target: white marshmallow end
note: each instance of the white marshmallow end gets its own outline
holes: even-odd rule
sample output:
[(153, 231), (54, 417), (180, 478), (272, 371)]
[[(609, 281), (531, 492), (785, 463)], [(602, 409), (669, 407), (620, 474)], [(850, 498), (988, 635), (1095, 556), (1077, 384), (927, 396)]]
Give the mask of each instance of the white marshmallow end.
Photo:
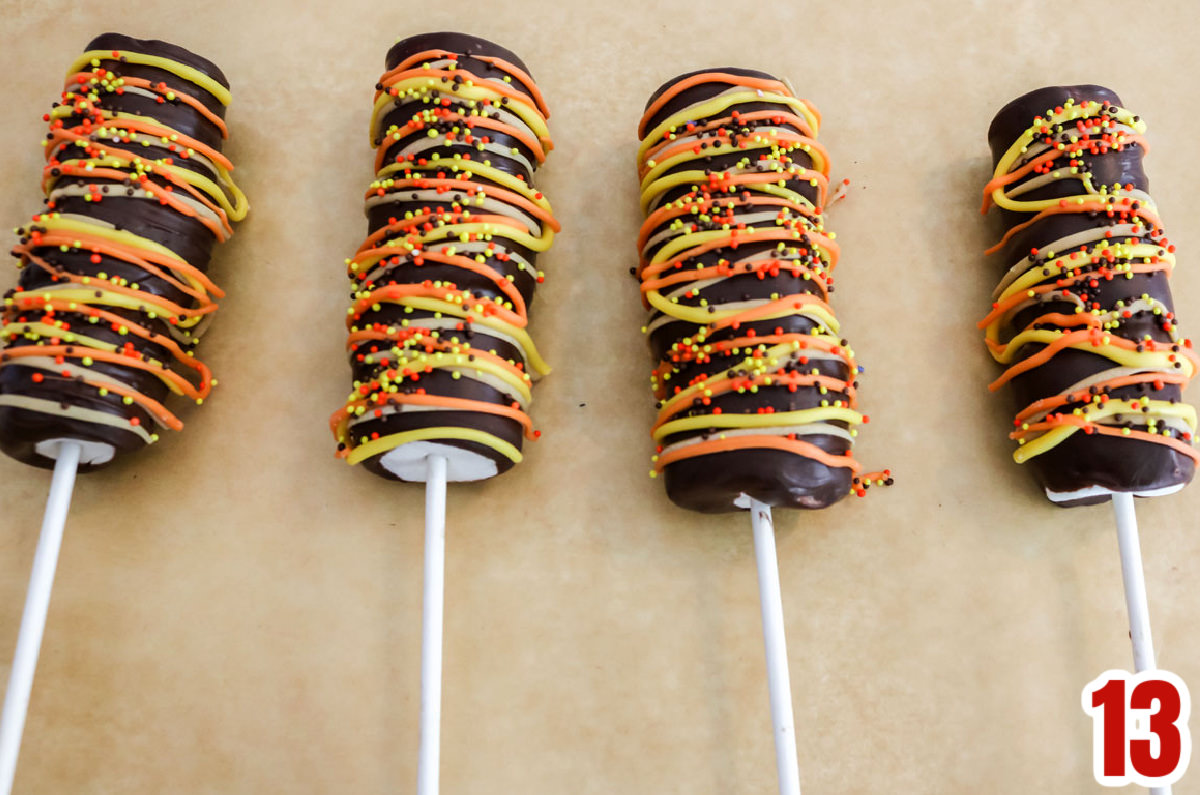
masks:
[(35, 445), (35, 451), (41, 456), (57, 461), (59, 456), (60, 444), (64, 442), (72, 442), (81, 446), (80, 465), (97, 466), (106, 464), (112, 460), (115, 454), (115, 449), (113, 445), (102, 442), (63, 438), (55, 438), (41, 441)]
[(489, 479), (498, 473), (496, 462), (486, 456), (454, 446), (428, 441), (417, 441), (403, 444), (380, 457), (380, 465), (403, 480), (410, 482), (426, 482), (428, 475), (428, 458), (436, 454), (447, 459), (447, 482), (469, 482)]
[[(1111, 496), (1115, 491), (1099, 486), (1091, 486), (1070, 492), (1054, 492), (1048, 489), (1045, 490), (1046, 496), (1055, 503), (1060, 503), (1098, 496)], [(1163, 488), (1132, 492), (1135, 497), (1155, 497), (1169, 495), (1182, 489), (1186, 484), (1181, 483)]]

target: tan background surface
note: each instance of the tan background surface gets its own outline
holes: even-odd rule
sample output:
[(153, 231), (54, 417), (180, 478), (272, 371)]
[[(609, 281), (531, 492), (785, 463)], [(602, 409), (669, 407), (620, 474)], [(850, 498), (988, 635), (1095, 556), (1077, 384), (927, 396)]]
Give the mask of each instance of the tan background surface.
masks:
[[(453, 488), (447, 561), (443, 789), (448, 794), (768, 793), (775, 785), (753, 555), (745, 516), (699, 517), (674, 508), (647, 475), (651, 410), (636, 288), (628, 274), (638, 222), (633, 165), (636, 121), (645, 98), (665, 78), (703, 66), (748, 65), (785, 74), (822, 110), (836, 176), (853, 179), (851, 197), (831, 213), (844, 253), (835, 305), (867, 371), (862, 392), (873, 421), (860, 437), (860, 460), (895, 470), (897, 486), (816, 514), (779, 514), (779, 551), (805, 793), (1091, 793), (1090, 724), (1078, 706), (1082, 685), (1107, 668), (1132, 667), (1109, 509), (1055, 510), (1009, 457), (1007, 404), (984, 390), (995, 371), (974, 328), (995, 279), (980, 253), (997, 229), (975, 212), (987, 168), (984, 136), (993, 111), (1018, 94), (1047, 83), (1106, 82), (1150, 123), (1153, 190), (1182, 255), (1175, 290), (1185, 331), (1200, 335), (1200, 221), (1196, 214), (1196, 22), (1189, 2), (1158, 2), (1141, 11), (1021, 2), (837, 3), (561, 3), (295, 2), (95, 3), (0, 1), (0, 62), (7, 113), (0, 120), (0, 217), (13, 226), (39, 206), (41, 115), (60, 89), (62, 72), (93, 34), (109, 29), (175, 41), (217, 61), (234, 82), (230, 152), (253, 210), (213, 267), (229, 296), (202, 351), (222, 383), (205, 409), (185, 412), (188, 430), (77, 485), (17, 777), (17, 793), (395, 793), (415, 790), (423, 495), (336, 462), (325, 419), (349, 389), (341, 326), (346, 300), (342, 261), (365, 235), (360, 196), (371, 171), (366, 129), (372, 87), (395, 37), (450, 27), (488, 36), (523, 55), (548, 97), (557, 149), (539, 178), (566, 228), (544, 263), (549, 279), (535, 304), (534, 333), (556, 372), (537, 389), (534, 416), (546, 435), (517, 470), (491, 483)], [(1139, 506), (1159, 663), (1200, 689), (1199, 487)], [(3, 458), (0, 472), (0, 676), (6, 680), (49, 476)], [(1200, 793), (1196, 771), (1175, 792)]]

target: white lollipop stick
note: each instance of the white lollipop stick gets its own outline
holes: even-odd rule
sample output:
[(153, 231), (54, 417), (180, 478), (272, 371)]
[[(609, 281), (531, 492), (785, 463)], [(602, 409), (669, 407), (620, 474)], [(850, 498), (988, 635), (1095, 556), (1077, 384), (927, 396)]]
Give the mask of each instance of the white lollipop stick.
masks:
[[(1133, 495), (1124, 491), (1112, 494), (1112, 500), (1115, 513), (1125, 595), (1129, 619), (1135, 672), (1157, 669), (1152, 641), (1144, 574)], [(1150, 795), (1171, 795), (1171, 787), (1150, 787)]]
[(36, 551), (0, 724), (0, 794), (11, 795), (16, 766), (36, 667), (39, 655), (66, 518), (68, 513), (82, 447), (74, 441), (60, 442), (59, 453), (53, 475), (39, 541)]
[(800, 795), (800, 790), (793, 710), (787, 657), (785, 633), (774, 531), (770, 507), (754, 499), (749, 499), (758, 574), (771, 713), (776, 754), (780, 795)]
[(447, 459), (436, 455), (428, 458), (428, 474), (426, 483), (424, 581), (423, 604), (420, 731), (417, 795), (437, 795), (439, 788), (441, 690), (442, 668), (446, 491)]
[(1138, 672), (1157, 668), (1153, 649), (1143, 568), (1133, 496), (1129, 493), (1113, 493), (1112, 500), (1115, 513), (1125, 595), (1129, 619), (1135, 669)]

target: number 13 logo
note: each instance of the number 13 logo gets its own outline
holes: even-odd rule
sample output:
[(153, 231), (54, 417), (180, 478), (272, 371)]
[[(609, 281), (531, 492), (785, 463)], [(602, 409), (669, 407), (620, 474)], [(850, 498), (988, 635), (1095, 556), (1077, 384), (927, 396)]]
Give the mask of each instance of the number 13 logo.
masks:
[(1187, 723), (1190, 712), (1190, 695), (1182, 679), (1168, 671), (1157, 669), (1134, 674), (1121, 670), (1107, 671), (1084, 688), (1082, 694), (1082, 709), (1093, 719), (1093, 770), (1096, 781), (1107, 787), (1120, 787), (1133, 784), (1145, 787), (1164, 787), (1175, 783), (1186, 771), (1191, 755), (1191, 739)]

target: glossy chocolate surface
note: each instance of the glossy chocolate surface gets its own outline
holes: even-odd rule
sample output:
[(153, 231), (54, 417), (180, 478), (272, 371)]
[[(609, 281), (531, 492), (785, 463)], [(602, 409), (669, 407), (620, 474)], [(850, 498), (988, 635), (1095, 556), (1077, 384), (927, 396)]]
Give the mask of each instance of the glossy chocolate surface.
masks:
[[(847, 467), (832, 467), (811, 458), (788, 451), (764, 448), (735, 450), (682, 459), (664, 466), (662, 475), (669, 498), (682, 508), (709, 513), (743, 510), (735, 501), (744, 494), (774, 507), (816, 509), (825, 507), (850, 494), (853, 474)], [(817, 386), (759, 386), (754, 393), (722, 392), (706, 403), (698, 400), (674, 418), (707, 416), (719, 411), (725, 415), (794, 411), (819, 407), (823, 401), (850, 400), (846, 393), (828, 389), (824, 395)], [(717, 309), (741, 302), (770, 299), (775, 295), (822, 294), (815, 282), (781, 269), (771, 273), (749, 273), (721, 278), (677, 299), (681, 305)], [(779, 318), (743, 322), (735, 329), (724, 327), (705, 338), (711, 344), (749, 335), (814, 334), (819, 325), (807, 316), (790, 315)], [(750, 235), (733, 246), (722, 246), (689, 254), (684, 269), (716, 266), (720, 261), (772, 256), (777, 240), (758, 242)], [(690, 86), (669, 99), (638, 130), (644, 136), (674, 114), (729, 90), (731, 84), (714, 80)], [(648, 341), (656, 362), (664, 359), (675, 344), (696, 334), (699, 326), (650, 311), (650, 323), (667, 320), (651, 330)], [(738, 369), (745, 356), (736, 355), (679, 363), (670, 383), (684, 383), (726, 371), (732, 378), (746, 375)], [(662, 172), (666, 175), (699, 169), (714, 173), (737, 173), (747, 153), (737, 151), (685, 161)], [(761, 207), (747, 204), (734, 208), (732, 220), (688, 218), (698, 231), (721, 229), (726, 222), (771, 229), (775, 222), (750, 217), (763, 212)], [(851, 383), (855, 379), (842, 360), (802, 359), (794, 361), (785, 371), (819, 372)], [(682, 74), (663, 84), (648, 100), (647, 108), (676, 83), (698, 74), (713, 73), (776, 80), (773, 75), (755, 70), (726, 67)], [(811, 434), (801, 437), (831, 455), (844, 456), (851, 446), (847, 439), (827, 434)], [(819, 205), (819, 190), (799, 173), (781, 174), (782, 185)], [(648, 259), (674, 239), (671, 218), (647, 234), (648, 240), (662, 234), (662, 241), (645, 246), (643, 256)], [(715, 426), (668, 435), (659, 444), (667, 445), (691, 439), (710, 439), (720, 431)], [(691, 192), (697, 184), (692, 181), (663, 191), (650, 206), (649, 212)], [(779, 111), (778, 103), (743, 101), (731, 109), (743, 114), (766, 110)], [(815, 163), (804, 151), (788, 152), (793, 164), (809, 169)], [(799, 134), (805, 133), (786, 120), (775, 126)], [(740, 123), (750, 130), (766, 122), (750, 120)], [(845, 429), (845, 422), (829, 423)], [(710, 144), (702, 139), (701, 151)]]
[[(138, 194), (134, 179), (65, 176), (49, 168), (55, 212), (98, 221), (158, 243), (202, 271), (207, 271), (215, 236), (199, 221)], [(55, 461), (35, 451), (38, 443), (51, 439), (75, 439), (113, 445), (118, 455), (142, 449), (146, 442), (131, 430), (9, 406), (0, 406), (0, 451), (30, 465), (51, 468)], [(194, 300), (172, 283), (122, 258), (73, 249), (62, 251), (56, 246), (39, 246), (34, 251), (51, 267), (51, 271), (29, 264), (22, 269), (17, 290), (28, 291), (53, 285), (61, 275), (118, 278), (137, 285), (139, 290), (188, 307)], [(18, 395), (106, 413), (142, 428), (154, 429), (154, 418), (136, 402), (128, 406), (115, 391), (104, 395), (78, 378), (45, 371), (38, 383), (31, 378), (32, 370), (18, 365), (0, 367), (0, 395)], [(149, 117), (174, 130), (219, 150), (222, 142), (221, 130), (201, 113), (181, 101), (158, 101), (135, 90), (99, 93), (98, 106), (106, 111)], [(170, 43), (105, 33), (92, 40), (84, 49), (131, 52), (163, 57), (188, 65), (228, 88), (226, 76), (211, 61)], [(92, 339), (114, 346), (133, 345), (137, 354), (162, 362), (173, 361), (168, 349), (151, 341), (120, 333), (108, 323), (90, 324), (83, 304), (79, 312), (59, 311), (56, 317)], [(221, 118), (225, 107), (206, 90), (165, 70), (111, 57), (100, 58), (101, 67), (115, 74), (146, 79), (189, 94)], [(168, 400), (168, 388), (161, 379), (146, 370), (98, 361), (87, 368), (99, 375), (112, 377), (153, 400), (161, 402)], [(185, 159), (157, 144), (139, 147), (138, 155), (150, 161), (171, 157), (182, 167), (215, 180), (215, 173), (198, 159)], [(140, 309), (105, 305), (104, 310), (168, 338), (171, 330), (164, 318), (153, 319)], [(87, 202), (81, 196), (55, 195), (54, 190), (95, 185), (104, 200)], [(42, 321), (42, 312), (32, 309), (9, 312), (5, 319), (18, 324)], [(149, 181), (155, 189), (165, 189), (169, 182), (154, 174)], [(67, 128), (81, 124), (83, 117), (72, 115), (62, 119)], [(20, 336), (7, 344), (6, 349), (28, 343)], [(31, 234), (42, 230), (35, 222), (27, 228)], [(99, 468), (84, 462), (79, 471)], [(0, 365), (8, 358), (0, 351)], [(5, 297), (21, 295), (11, 290)]]
[[(1189, 482), (1194, 473), (1193, 459), (1162, 444), (1095, 434), (1074, 433), (1061, 443), (1028, 462), (1040, 483), (1051, 492), (1070, 492), (1097, 486), (1112, 491), (1151, 491)], [(1096, 101), (1121, 106), (1120, 98), (1110, 89), (1093, 85), (1047, 87), (1030, 92), (1002, 107), (991, 124), (987, 138), (996, 164), (1014, 142), (1036, 118), (1070, 99), (1077, 103)], [(1081, 380), (1114, 366), (1106, 357), (1077, 350), (1064, 350), (1045, 364), (1013, 378), (1011, 389), (1015, 410), (1059, 393)], [(1043, 252), (1054, 242), (1087, 229), (1113, 225), (1117, 222), (1102, 213), (1067, 213), (1045, 217), (1012, 236), (997, 258), (997, 277), (1036, 248)], [(1072, 291), (1105, 309), (1146, 294), (1173, 308), (1170, 284), (1164, 272), (1134, 274), (1133, 278), (1100, 279), (1095, 286), (1074, 286)], [(1143, 148), (1134, 142), (1121, 150), (1082, 155), (1083, 170), (1092, 172), (1093, 184), (1130, 186), (1149, 193), (1149, 182), (1142, 168)], [(1124, 321), (1113, 333), (1136, 341), (1149, 335), (1154, 341), (1169, 342), (1170, 337), (1151, 313), (1140, 313)], [(1008, 325), (1010, 334), (1050, 310), (1073, 314), (1076, 305), (1066, 301), (1039, 305), (1016, 313)], [(1022, 199), (1060, 198), (1080, 194), (1080, 181), (1066, 178), (1021, 195)], [(1149, 395), (1149, 387), (1144, 383), (1109, 390), (1108, 397), (1130, 399)], [(1153, 395), (1155, 399), (1179, 401), (1182, 393), (1178, 385), (1167, 384)], [(1004, 210), (1003, 215), (1008, 226), (1030, 220), (1034, 214)], [(1108, 501), (1109, 495), (1103, 494), (1060, 503), (1069, 506)], [(1032, 343), (1019, 352), (1019, 359), (1032, 355), (1044, 346)], [(1141, 241), (1156, 242), (1147, 236)]]

